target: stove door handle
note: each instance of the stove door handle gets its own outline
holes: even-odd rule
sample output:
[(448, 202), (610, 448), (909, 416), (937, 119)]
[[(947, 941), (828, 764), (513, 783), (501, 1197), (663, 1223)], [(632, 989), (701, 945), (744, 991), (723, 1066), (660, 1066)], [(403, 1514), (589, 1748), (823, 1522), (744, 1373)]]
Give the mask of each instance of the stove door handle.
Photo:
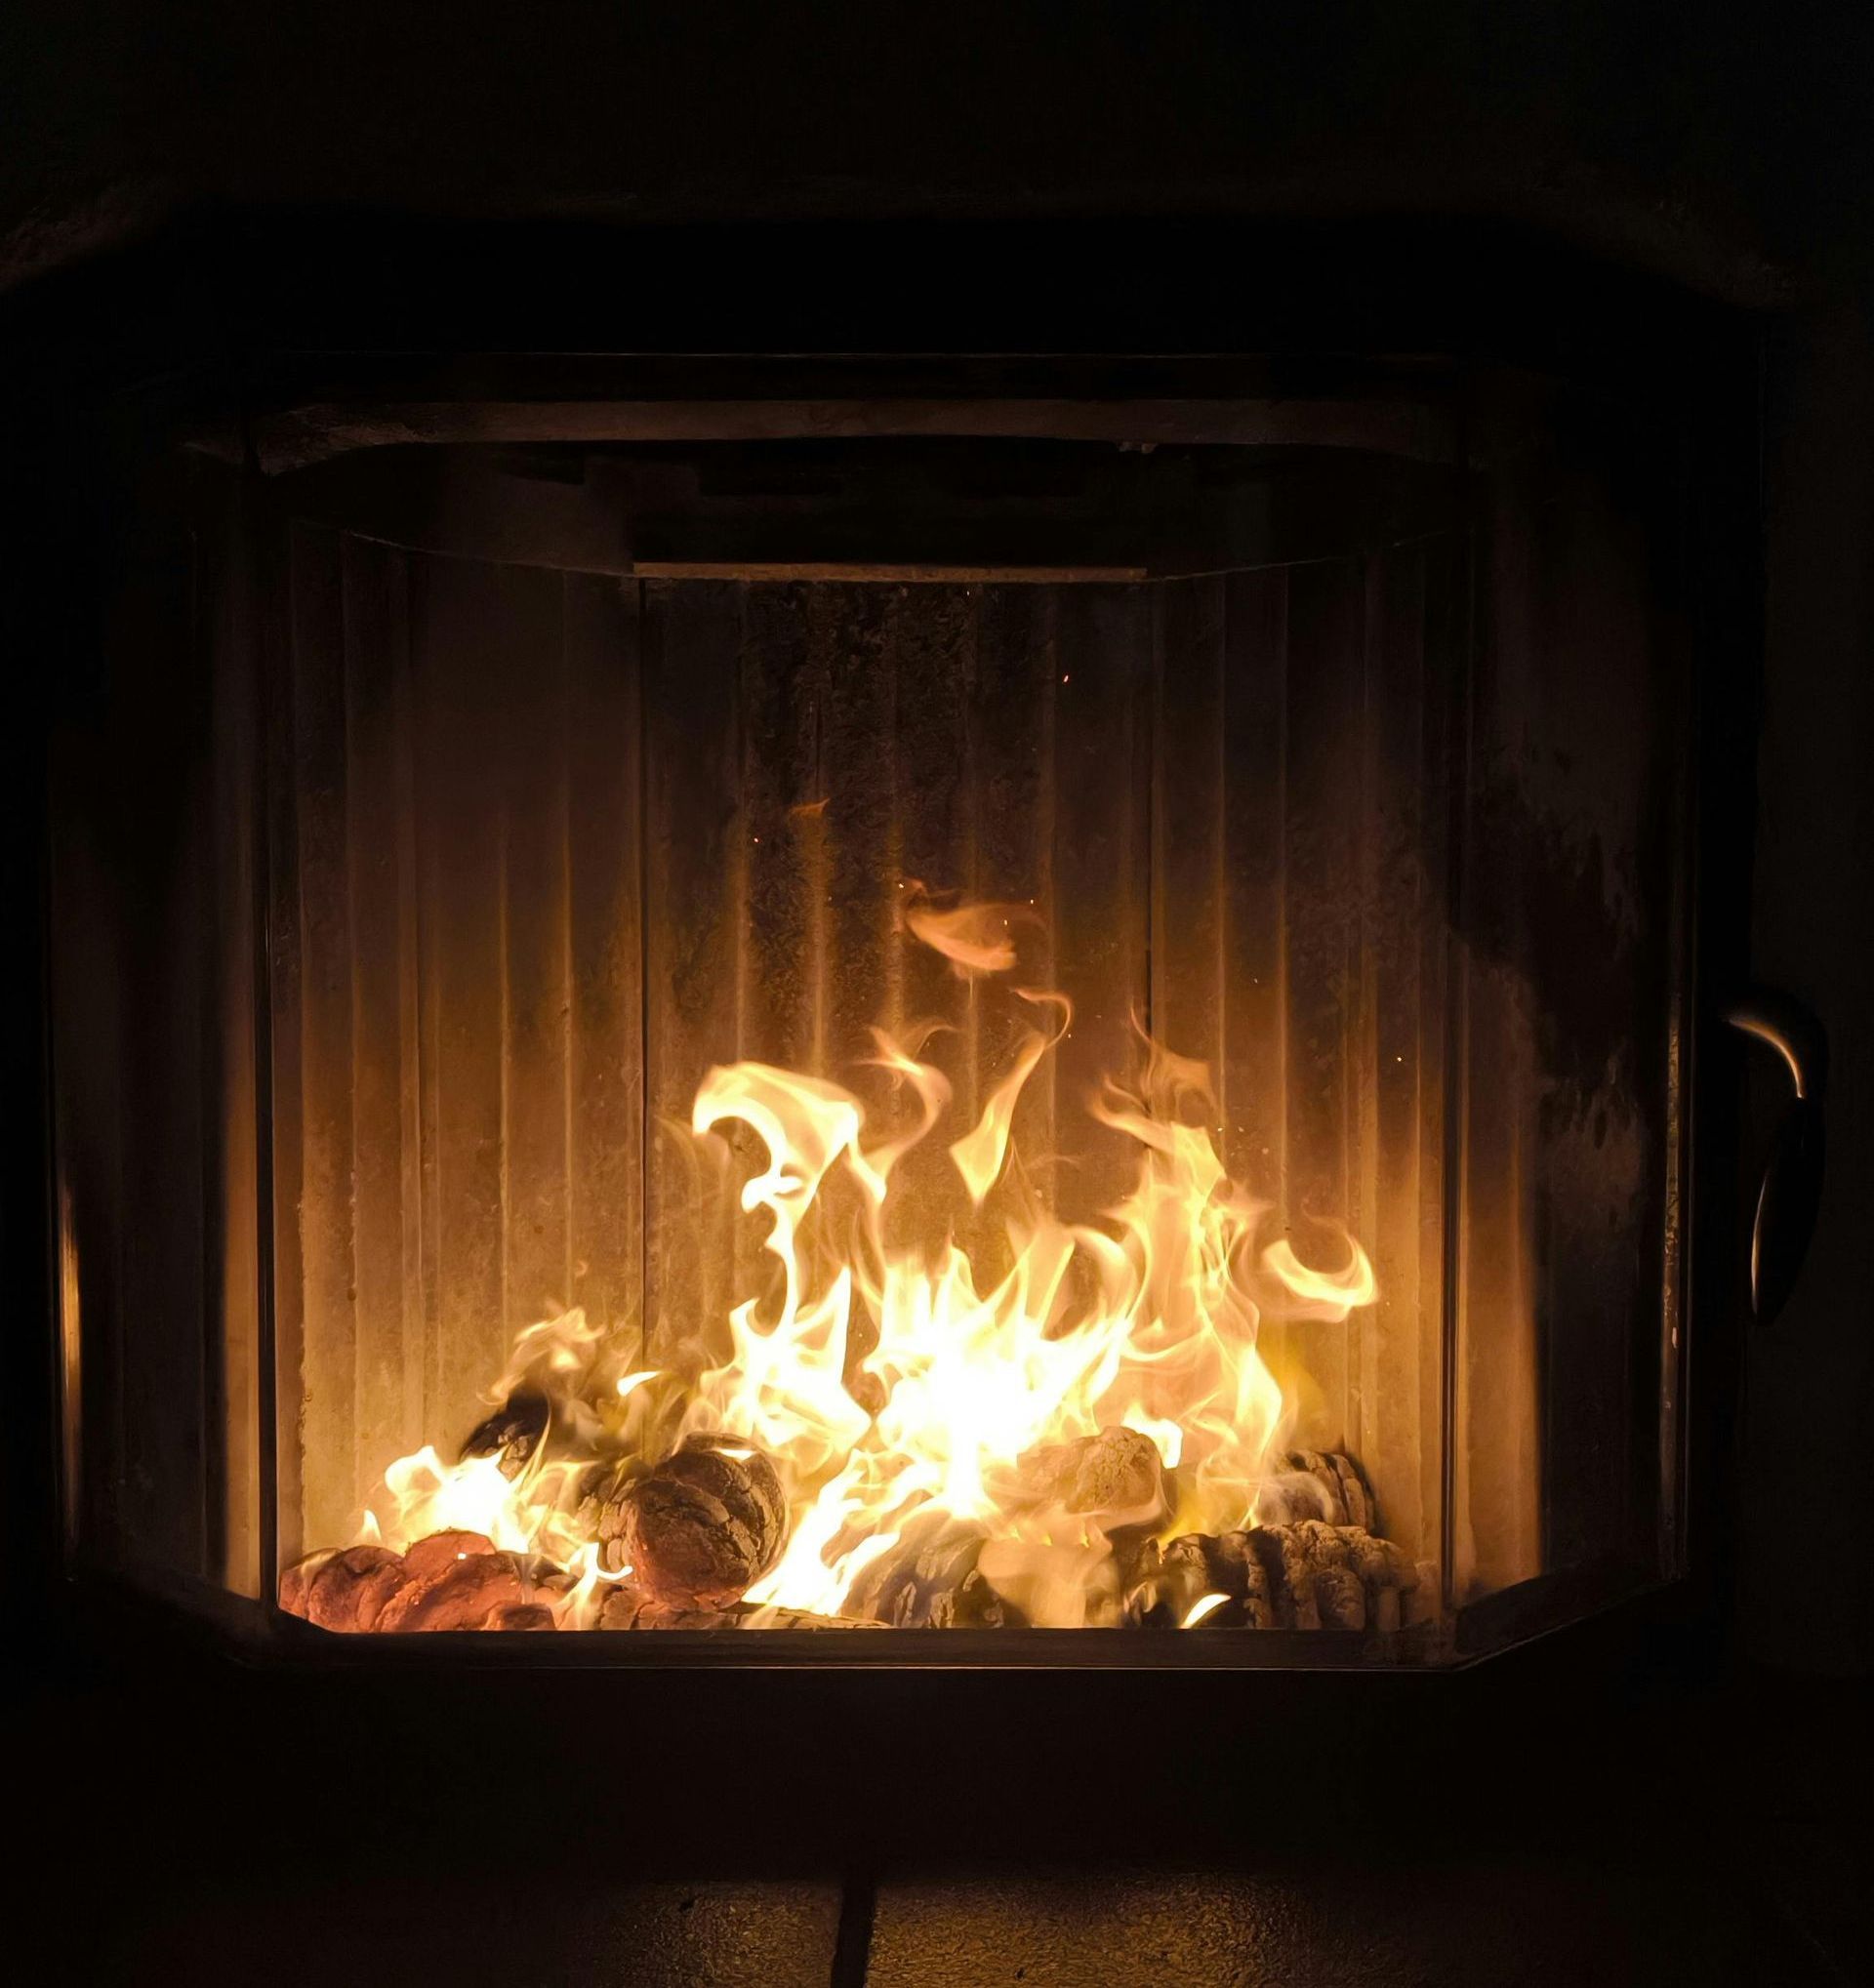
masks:
[(1769, 1325), (1779, 1315), (1793, 1288), (1813, 1233), (1824, 1176), (1825, 1135), (1823, 1101), (1829, 1063), (1826, 1032), (1817, 1018), (1786, 993), (1760, 986), (1731, 1004), (1724, 1015), (1731, 1027), (1777, 1052), (1790, 1077), (1793, 1093), (1767, 1162), (1757, 1201), (1752, 1237), (1750, 1280), (1753, 1315)]

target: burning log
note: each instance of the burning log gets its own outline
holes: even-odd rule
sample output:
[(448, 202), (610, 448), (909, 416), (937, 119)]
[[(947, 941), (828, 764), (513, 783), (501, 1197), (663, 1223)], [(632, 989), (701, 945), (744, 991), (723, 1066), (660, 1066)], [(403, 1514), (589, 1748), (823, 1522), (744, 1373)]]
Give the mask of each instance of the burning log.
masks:
[(490, 1632), (555, 1632), (558, 1626), (551, 1607), (545, 1603), (536, 1602), (507, 1606), (499, 1609), (479, 1625), (482, 1630)]
[(1139, 1560), (1125, 1603), (1125, 1620), (1138, 1626), (1179, 1627), (1206, 1594), (1223, 1594), (1228, 1600), (1202, 1618), (1212, 1625), (1262, 1628), (1274, 1626), (1275, 1617), (1266, 1574), (1243, 1530), (1219, 1535), (1186, 1534), (1163, 1545), (1149, 1544)]
[(641, 1462), (628, 1455), (593, 1466), (585, 1479), (574, 1521), (580, 1533), (597, 1543), (599, 1568), (614, 1575), (630, 1563), (626, 1546), (630, 1515), (628, 1492), (646, 1472)]
[(613, 1565), (630, 1564), (637, 1587), (663, 1604), (683, 1608), (720, 1608), (735, 1602), (778, 1561), (786, 1541), (788, 1519), (785, 1497), (774, 1466), (764, 1453), (730, 1437), (693, 1437), (654, 1468), (600, 1503), (613, 1509), (620, 1559), (614, 1556)]
[(337, 1557), (337, 1549), (325, 1549), (307, 1556), (288, 1568), (281, 1574), (278, 1593), (279, 1604), (284, 1611), (303, 1618), (306, 1617), (308, 1592), (311, 1582), (319, 1570)]
[(383, 1611), (404, 1583), (405, 1571), (401, 1557), (381, 1546), (359, 1545), (334, 1553), (316, 1555), (290, 1571), (281, 1583), (281, 1605), (321, 1628), (341, 1633), (367, 1632), (377, 1627)]
[(1103, 1430), (1093, 1437), (1068, 1445), (1058, 1479), (1065, 1510), (1078, 1514), (1106, 1516), (1139, 1513), (1163, 1507), (1162, 1464), (1157, 1445), (1141, 1433), (1124, 1427)]
[[(1164, 1544), (1149, 1541), (1132, 1569), (1123, 1603), (1123, 1618), (1129, 1627), (1177, 1628), (1203, 1594), (1213, 1590), (1205, 1563), (1205, 1548), (1212, 1543), (1208, 1535), (1184, 1535)], [(1241, 1626), (1242, 1612), (1240, 1603), (1209, 1618), (1216, 1626)]]
[(740, 1602), (725, 1607), (683, 1606), (660, 1601), (624, 1582), (609, 1589), (601, 1608), (597, 1625), (604, 1630), (705, 1630), (743, 1629), (871, 1630), (882, 1625), (847, 1616), (826, 1616), (796, 1609), (766, 1606)]
[(938, 1515), (920, 1524), (915, 1521), (897, 1547), (873, 1562), (863, 1570), (843, 1603), (848, 1611), (876, 1626), (924, 1628), (1023, 1626), (1025, 1617), (997, 1592), (979, 1568), (978, 1560), (986, 1541), (980, 1530), (958, 1527)]
[(547, 1438), (551, 1422), (551, 1406), (545, 1397), (527, 1391), (512, 1395), (471, 1432), (460, 1449), (461, 1461), (489, 1456), (499, 1457), (502, 1474), (511, 1480), (519, 1477)]
[(554, 1566), (507, 1552), (453, 1554), (428, 1575), (415, 1571), (410, 1563), (421, 1551), (421, 1546), (406, 1557), (406, 1582), (386, 1605), (375, 1626), (387, 1634), (539, 1626), (532, 1611), (550, 1605), (541, 1599), (566, 1590), (567, 1578)]
[(409, 1575), (380, 1614), (377, 1627), (387, 1633), (474, 1629), (507, 1607), (523, 1605), (531, 1598), (524, 1592), (519, 1565), (508, 1555), (484, 1554), (454, 1559), (428, 1575)]
[(447, 1530), (426, 1538), (401, 1557), (384, 1546), (367, 1545), (313, 1555), (286, 1572), (280, 1586), (281, 1607), (324, 1629), (341, 1633), (397, 1633), (449, 1630), (536, 1630), (555, 1627), (550, 1600), (570, 1586), (566, 1576), (552, 1565), (496, 1550), (482, 1534)]
[(406, 1573), (412, 1578), (425, 1579), (446, 1571), (453, 1563), (476, 1557), (491, 1555), (496, 1551), (492, 1540), (477, 1532), (451, 1528), (431, 1534), (410, 1547), (402, 1558)]

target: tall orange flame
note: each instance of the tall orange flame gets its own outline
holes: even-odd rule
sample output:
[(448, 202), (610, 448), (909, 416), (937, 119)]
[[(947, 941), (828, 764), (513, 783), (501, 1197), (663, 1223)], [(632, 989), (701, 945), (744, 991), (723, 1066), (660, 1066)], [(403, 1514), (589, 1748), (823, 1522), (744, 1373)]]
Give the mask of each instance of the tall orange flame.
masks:
[[(1263, 1318), (1338, 1321), (1376, 1295), (1371, 1266), (1352, 1237), (1340, 1270), (1306, 1267), (1283, 1237), (1261, 1240), (1271, 1210), (1231, 1181), (1200, 1118), (1208, 1084), (1204, 1067), (1148, 1040), (1135, 1081), (1109, 1080), (1088, 1109), (1138, 1149), (1134, 1185), (1098, 1224), (1065, 1225), (1019, 1194), (1003, 1193), (1006, 1264), (992, 1272), (946, 1233), (887, 1245), (895, 1168), (948, 1115), (951, 1084), (917, 1054), (925, 1035), (876, 1032), (875, 1060), (916, 1099), (917, 1122), (869, 1144), (866, 1107), (839, 1083), (754, 1062), (716, 1067), (702, 1080), (691, 1120), (698, 1136), (738, 1121), (758, 1138), (766, 1158), (740, 1193), (775, 1268), (770, 1284), (730, 1311), (724, 1362), (690, 1375), (672, 1427), (659, 1370), (611, 1359), (604, 1334), (574, 1311), (524, 1331), (497, 1397), (522, 1381), (557, 1401), (559, 1422), (588, 1438), (581, 1463), (532, 1463), (511, 1480), (488, 1457), (445, 1467), (431, 1448), (390, 1466), (384, 1536), (397, 1546), (448, 1525), (484, 1533), (501, 1547), (550, 1555), (580, 1576), (562, 1619), (588, 1620), (602, 1576), (578, 1516), (580, 1480), (591, 1459), (711, 1431), (765, 1449), (784, 1473), (792, 1521), (785, 1553), (749, 1601), (835, 1614), (865, 1567), (900, 1541), (911, 1521), (942, 1518), (988, 1533), (983, 1570), (1039, 1624), (1113, 1619), (1108, 1530), (1120, 1522), (1215, 1533), (1248, 1522), (1289, 1419), (1289, 1403), (1256, 1347)], [(1023, 1459), (1122, 1427), (1157, 1445), (1175, 1496), (1149, 1512), (1068, 1512), (1024, 1484)], [(973, 1209), (989, 1206), (1010, 1167), (1020, 1095), (1072, 1016), (1064, 995), (1017, 991), (1019, 999), (1054, 1010), (1055, 1030), (1027, 1029), (977, 1118), (947, 1149)], [(934, 912), (919, 892), (906, 925), (971, 977), (1005, 971), (1016, 958), (1001, 907)]]

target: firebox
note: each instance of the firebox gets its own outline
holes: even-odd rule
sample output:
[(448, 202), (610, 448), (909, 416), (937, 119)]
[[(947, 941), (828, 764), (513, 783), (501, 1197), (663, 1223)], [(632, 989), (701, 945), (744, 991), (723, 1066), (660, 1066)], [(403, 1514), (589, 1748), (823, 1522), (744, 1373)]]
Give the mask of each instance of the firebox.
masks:
[(1685, 1574), (1694, 1043), (1727, 997), (1699, 948), (1700, 858), (1726, 806), (1702, 688), (1733, 667), (1734, 632), (1714, 633), (1709, 367), (1591, 350), (1399, 350), (1368, 338), (1270, 349), (672, 352), (597, 357), (272, 356), (142, 452), (99, 682), (74, 685), (54, 745), (52, 969), (65, 1515), (74, 1559), (208, 1610), (258, 1646), (308, 1658), (864, 1663), (1441, 1666), (1555, 1627)]

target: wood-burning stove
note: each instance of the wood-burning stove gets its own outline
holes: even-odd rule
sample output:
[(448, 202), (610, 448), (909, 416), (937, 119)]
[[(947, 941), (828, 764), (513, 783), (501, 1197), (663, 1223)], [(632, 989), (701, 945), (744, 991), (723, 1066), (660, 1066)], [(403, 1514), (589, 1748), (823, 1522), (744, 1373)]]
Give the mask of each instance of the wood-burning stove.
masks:
[[(72, 685), (53, 735), (50, 957), (65, 1519), (72, 1564), (210, 1611), (245, 1647), (290, 1663), (1321, 1668), (1445, 1666), (1683, 1582), (1702, 1542), (1688, 1508), (1693, 1296), (1735, 1276), (1732, 1225), (1695, 1190), (1731, 1138), (1711, 1035), (1736, 986), (1738, 713), (1749, 671), (1747, 376), (1726, 326), (1560, 265), (1496, 310), (1464, 259), (1420, 255), (1408, 312), (1389, 262), (1357, 282), (1317, 252), (1259, 250), (1264, 301), (1194, 271), (1190, 234), (1146, 249), (1149, 302), (1026, 292), (1020, 242), (997, 248), (1014, 301), (962, 335), (907, 315), (817, 335), (713, 301), (617, 321), (603, 356), (571, 357), (544, 306), (526, 352), (260, 349), (143, 396), (97, 678)], [(392, 1628), (556, 1628), (553, 1636), (389, 1636)], [(1802, 1229), (1813, 1138), (1780, 1190)]]

